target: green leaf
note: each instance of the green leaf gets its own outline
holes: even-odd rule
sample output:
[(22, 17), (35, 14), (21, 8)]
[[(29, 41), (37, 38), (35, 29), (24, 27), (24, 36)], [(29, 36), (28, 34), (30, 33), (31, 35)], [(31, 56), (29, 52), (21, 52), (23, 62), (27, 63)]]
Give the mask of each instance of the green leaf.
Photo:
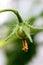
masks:
[(30, 35), (30, 29), (27, 29), (29, 28), (25, 25), (23, 25), (23, 30), (26, 36), (27, 36), (31, 43), (33, 42), (32, 39)]

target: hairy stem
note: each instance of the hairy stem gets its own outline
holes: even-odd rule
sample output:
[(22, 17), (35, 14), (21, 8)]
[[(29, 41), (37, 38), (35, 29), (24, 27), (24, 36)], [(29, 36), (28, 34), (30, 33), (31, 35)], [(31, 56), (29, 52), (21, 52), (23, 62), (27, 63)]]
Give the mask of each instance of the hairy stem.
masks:
[(10, 11), (14, 13), (17, 17), (19, 21), (19, 23), (23, 22), (23, 21), (20, 15), (17, 10), (9, 9), (3, 9), (5, 10), (0, 10), (0, 13)]

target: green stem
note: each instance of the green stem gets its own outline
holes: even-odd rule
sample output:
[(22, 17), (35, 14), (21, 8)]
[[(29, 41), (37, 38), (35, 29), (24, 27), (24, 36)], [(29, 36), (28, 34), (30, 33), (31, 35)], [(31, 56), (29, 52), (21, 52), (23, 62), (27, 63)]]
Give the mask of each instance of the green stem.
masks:
[(16, 14), (17, 17), (19, 21), (19, 23), (23, 22), (23, 21), (20, 15), (17, 10), (9, 9), (3, 9), (5, 10), (0, 10), (0, 13), (8, 11), (14, 12), (12, 13)]

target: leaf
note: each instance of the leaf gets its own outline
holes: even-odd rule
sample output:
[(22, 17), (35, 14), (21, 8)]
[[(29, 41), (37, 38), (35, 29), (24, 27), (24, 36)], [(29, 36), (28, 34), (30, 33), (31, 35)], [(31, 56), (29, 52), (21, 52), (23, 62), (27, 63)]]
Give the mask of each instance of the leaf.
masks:
[(33, 42), (31, 37), (30, 34), (30, 29), (27, 29), (29, 28), (25, 25), (23, 25), (23, 30), (26, 36), (27, 36), (31, 43), (32, 42)]

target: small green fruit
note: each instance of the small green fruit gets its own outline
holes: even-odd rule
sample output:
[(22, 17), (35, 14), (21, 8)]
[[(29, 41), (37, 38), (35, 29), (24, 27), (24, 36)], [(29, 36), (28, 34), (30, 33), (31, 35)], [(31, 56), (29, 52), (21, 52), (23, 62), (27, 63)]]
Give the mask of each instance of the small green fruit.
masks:
[(23, 31), (22, 26), (20, 26), (17, 31), (17, 35), (19, 38), (23, 38), (25, 36)]

